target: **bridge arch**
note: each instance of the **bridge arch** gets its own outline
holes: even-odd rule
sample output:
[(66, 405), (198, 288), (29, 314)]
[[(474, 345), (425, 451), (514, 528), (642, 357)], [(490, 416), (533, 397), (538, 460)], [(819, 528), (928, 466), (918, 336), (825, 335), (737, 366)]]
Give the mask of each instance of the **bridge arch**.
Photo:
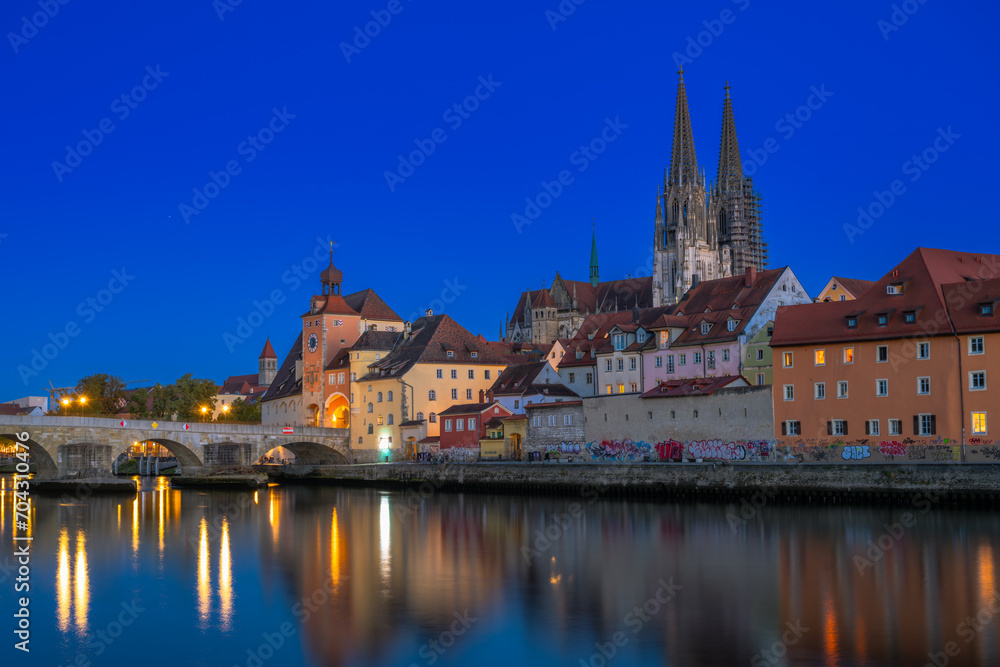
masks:
[(269, 450), (260, 452), (261, 456), (280, 445), (294, 454), (298, 463), (306, 465), (342, 465), (350, 463), (345, 455), (333, 447), (320, 443), (304, 441), (274, 444)]
[[(43, 478), (54, 477), (58, 475), (58, 465), (48, 450), (38, 442), (29, 438), (28, 440), (23, 442), (27, 449), (32, 461), (35, 465), (38, 476)], [(0, 440), (8, 440), (14, 442), (21, 442), (14, 433), (0, 433)]]

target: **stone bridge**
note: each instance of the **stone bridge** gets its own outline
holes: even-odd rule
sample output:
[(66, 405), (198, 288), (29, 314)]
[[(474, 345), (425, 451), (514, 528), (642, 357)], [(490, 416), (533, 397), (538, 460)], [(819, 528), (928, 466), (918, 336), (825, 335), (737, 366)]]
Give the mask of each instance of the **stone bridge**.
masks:
[(223, 466), (252, 464), (273, 448), (281, 446), (292, 452), (300, 464), (325, 465), (349, 463), (349, 429), (294, 427), (293, 433), (285, 433), (285, 427), (241, 424), (182, 422), (83, 417), (25, 416), (0, 416), (0, 440), (15, 440), (18, 434), (28, 433), (26, 444), (40, 478), (51, 477), (93, 468), (110, 471), (115, 458), (135, 443), (152, 442), (161, 445), (177, 458), (185, 475), (200, 475)]

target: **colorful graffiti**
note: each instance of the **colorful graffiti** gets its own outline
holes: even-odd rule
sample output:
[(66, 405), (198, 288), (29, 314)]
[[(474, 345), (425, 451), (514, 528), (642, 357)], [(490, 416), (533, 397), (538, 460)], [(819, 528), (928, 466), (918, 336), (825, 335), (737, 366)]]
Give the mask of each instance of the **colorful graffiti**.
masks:
[(880, 454), (887, 457), (902, 456), (907, 456), (907, 445), (905, 444), (894, 441), (889, 442), (882, 440), (878, 449)]
[(846, 446), (843, 448), (842, 457), (845, 460), (861, 460), (869, 458), (871, 456), (870, 447), (867, 445), (857, 445), (853, 446)]
[(659, 461), (680, 461), (683, 457), (684, 447), (683, 443), (673, 440), (667, 440), (656, 444), (655, 447)]
[(590, 452), (593, 459), (600, 461), (634, 461), (638, 458), (651, 455), (653, 448), (647, 443), (642, 441), (636, 442), (627, 439), (620, 441), (619, 440), (587, 443), (587, 448)]
[(558, 458), (562, 455), (567, 455), (580, 454), (585, 447), (578, 443), (571, 443), (564, 442), (557, 444), (548, 444), (543, 446), (544, 451), (552, 457)]
[(705, 440), (701, 441), (693, 441), (688, 446), (688, 451), (690, 456), (696, 459), (735, 461), (745, 460), (747, 455), (746, 448), (742, 445), (731, 442), (725, 443), (721, 440)]

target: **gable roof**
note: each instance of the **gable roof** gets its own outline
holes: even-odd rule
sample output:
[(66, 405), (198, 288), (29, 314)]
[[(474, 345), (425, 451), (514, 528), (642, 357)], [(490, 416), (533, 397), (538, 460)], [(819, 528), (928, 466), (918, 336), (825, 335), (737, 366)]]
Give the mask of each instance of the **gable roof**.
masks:
[(524, 394), (531, 386), (535, 379), (548, 364), (548, 361), (537, 361), (509, 366), (503, 371), (499, 375), (490, 389), (494, 396), (519, 396)]
[(695, 378), (665, 381), (642, 394), (641, 398), (661, 398), (700, 395), (708, 395), (718, 390), (732, 385), (739, 386), (750, 386), (743, 376), (726, 376), (707, 378)]
[(856, 298), (865, 292), (875, 284), (874, 281), (833, 276), (832, 280), (842, 287), (850, 294)]
[(302, 358), (302, 336), (300, 332), (296, 337), (294, 342), (270, 386), (261, 399), (262, 402), (293, 396), (302, 395), (302, 379), (295, 380), (295, 372), (296, 362)]
[(753, 275), (747, 274), (701, 282), (688, 291), (673, 310), (673, 314), (692, 315), (709, 311), (731, 310), (734, 305), (740, 308), (759, 307), (788, 267), (758, 271)]
[(395, 313), (373, 289), (366, 289), (343, 297), (344, 302), (354, 311), (366, 319), (394, 321), (403, 322), (402, 318)]
[(277, 357), (272, 346), (268, 337), (260, 355), (258, 359), (271, 358), (277, 359)]
[(497, 401), (489, 403), (477, 403), (454, 405), (439, 413), (438, 417), (446, 416), (461, 415), (482, 414), (495, 408), (499, 408), (500, 414), (509, 415), (510, 411)]
[(510, 327), (526, 325), (526, 312), (532, 307), (548, 306), (566, 310), (572, 309), (575, 298), (577, 311), (590, 314), (615, 312), (635, 308), (648, 308), (653, 306), (653, 282), (651, 276), (599, 282), (595, 288), (590, 282), (565, 280), (557, 273), (551, 288), (522, 292), (509, 322)]

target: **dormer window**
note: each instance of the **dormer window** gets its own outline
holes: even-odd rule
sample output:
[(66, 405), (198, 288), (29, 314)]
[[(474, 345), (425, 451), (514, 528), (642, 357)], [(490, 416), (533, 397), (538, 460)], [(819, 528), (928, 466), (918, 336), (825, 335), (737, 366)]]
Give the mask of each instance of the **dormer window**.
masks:
[(706, 335), (704, 334), (708, 334), (711, 329), (711, 324), (707, 322), (703, 322), (701, 325), (701, 334)]
[(847, 318), (847, 324), (848, 328), (856, 328), (857, 326), (857, 318), (856, 316), (852, 316)]
[(588, 340), (591, 340), (591, 342), (594, 338), (594, 333), (592, 332), (588, 334)]
[(478, 352), (476, 351), (472, 351), (471, 354), (471, 358), (475, 359), (478, 358)]
[(888, 314), (882, 313), (876, 316), (877, 325), (881, 327), (887, 326), (888, 320)]
[(738, 321), (731, 319), (727, 321), (727, 330), (731, 332), (735, 331), (738, 323)]
[(903, 288), (902, 284), (891, 284), (886, 287), (887, 295), (903, 295)]
[(625, 346), (625, 335), (620, 333), (614, 335), (613, 339), (614, 349), (618, 351), (624, 350)]
[(578, 360), (582, 359), (583, 354), (581, 349), (577, 348), (576, 353), (576, 360)]
[(454, 352), (451, 350), (446, 351), (447, 357), (452, 358), (454, 357)]
[(641, 344), (645, 342), (647, 338), (647, 334), (643, 331), (639, 331), (637, 335), (637, 342)]
[(916, 315), (915, 311), (908, 311), (904, 313), (904, 322), (907, 324), (911, 324), (915, 323)]
[(979, 304), (979, 312), (980, 316), (992, 316), (994, 312), (993, 303), (985, 303), (983, 304)]

